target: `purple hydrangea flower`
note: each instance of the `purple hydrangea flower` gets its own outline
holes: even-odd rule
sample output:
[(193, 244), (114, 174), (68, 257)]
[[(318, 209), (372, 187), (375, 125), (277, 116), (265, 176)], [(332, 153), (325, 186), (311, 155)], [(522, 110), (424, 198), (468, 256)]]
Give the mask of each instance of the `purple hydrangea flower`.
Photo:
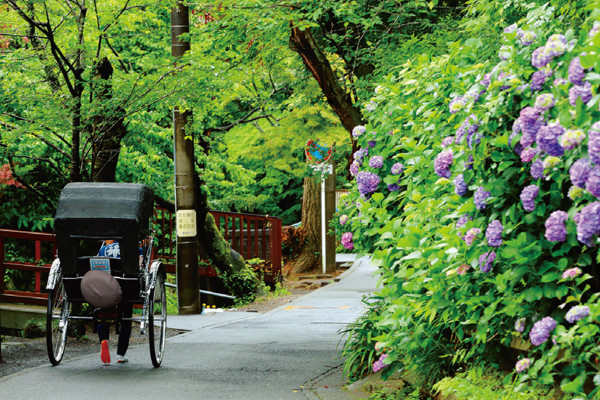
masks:
[(596, 165), (595, 167), (591, 169), (589, 173), (585, 184), (585, 188), (596, 197), (600, 198), (600, 165)]
[(555, 101), (554, 96), (550, 93), (542, 93), (536, 97), (534, 108), (540, 111), (545, 111), (549, 109), (555, 105)]
[(472, 220), (472, 217), (467, 214), (465, 214), (460, 217), (459, 218), (456, 223), (456, 227), (459, 228), (463, 226), (468, 222), (466, 221)]
[(543, 126), (538, 130), (536, 140), (541, 149), (547, 153), (552, 156), (558, 157), (564, 155), (564, 149), (559, 145), (558, 138), (564, 133), (564, 129), (558, 121), (549, 125)]
[(586, 104), (590, 101), (592, 97), (591, 84), (589, 81), (585, 81), (583, 85), (575, 85), (569, 89), (569, 102), (571, 106), (575, 106), (578, 98), (581, 98), (582, 102)]
[(502, 244), (502, 236), (503, 228), (502, 223), (498, 220), (494, 220), (488, 225), (485, 236), (490, 247), (500, 247)]
[(357, 186), (359, 191), (362, 195), (367, 196), (376, 191), (377, 187), (380, 182), (380, 178), (378, 175), (368, 171), (362, 171), (357, 174), (356, 177)]
[(450, 167), (453, 161), (453, 154), (451, 150), (446, 150), (439, 153), (434, 162), (434, 169), (436, 174), (441, 177), (445, 178), (449, 178), (451, 174)]
[(513, 23), (513, 24), (506, 27), (503, 32), (504, 33), (506, 34), (509, 33), (517, 32), (518, 29), (518, 25), (515, 23)]
[(570, 309), (567, 313), (565, 317), (566, 320), (570, 323), (574, 323), (588, 316), (590, 312), (589, 306), (585, 305), (581, 305), (583, 306), (575, 306)]
[(577, 224), (577, 239), (588, 246), (593, 246), (592, 238), (600, 232), (600, 202), (596, 201), (585, 206), (574, 218), (574, 219)]
[(538, 194), (540, 188), (536, 185), (529, 185), (523, 189), (520, 195), (521, 200), (525, 211), (530, 212), (535, 209), (535, 198)]
[(357, 162), (359, 166), (362, 165), (363, 160), (365, 156), (367, 156), (369, 152), (368, 149), (369, 148), (361, 148), (355, 152), (353, 156), (355, 161)]
[(533, 51), (531, 58), (531, 63), (535, 68), (540, 69), (546, 66), (552, 59), (550, 53), (546, 47), (542, 46)]
[(588, 37), (592, 38), (596, 36), (600, 31), (600, 22), (596, 21), (595, 21), (592, 28), (590, 30), (588, 34)]
[(522, 46), (527, 46), (531, 44), (537, 37), (535, 33), (531, 31), (521, 31), (518, 41)]
[(561, 34), (552, 34), (549, 38), (545, 46), (547, 50), (550, 57), (557, 57), (562, 55), (567, 50), (568, 43), (565, 36)]
[(523, 332), (525, 328), (526, 320), (523, 316), (522, 318), (520, 318), (515, 322), (515, 326), (514, 327), (515, 331), (523, 333), (521, 332)]
[(463, 174), (459, 174), (454, 180), (455, 188), (455, 194), (461, 196), (465, 194), (467, 190), (467, 184), (465, 183)]
[(573, 267), (564, 271), (561, 277), (563, 279), (567, 279), (574, 278), (578, 276), (582, 273), (582, 270), (581, 269), (577, 267)]
[(353, 243), (353, 236), (352, 232), (347, 232), (341, 235), (341, 244), (342, 244), (344, 248), (351, 250), (354, 248)]
[(473, 242), (476, 237), (481, 231), (479, 228), (472, 228), (467, 231), (467, 232), (464, 239), (467, 245), (471, 246)]
[(516, 363), (515, 368), (516, 372), (519, 373), (526, 371), (530, 366), (531, 364), (531, 360), (528, 358), (523, 358)]
[(352, 131), (352, 136), (356, 138), (360, 137), (360, 136), (366, 132), (366, 127), (361, 125), (357, 125), (359, 126), (354, 127)]
[(535, 161), (534, 161), (531, 166), (530, 168), (530, 172), (533, 178), (535, 179), (539, 179), (543, 176), (544, 170), (543, 160), (539, 159)]
[(595, 123), (594, 123), (588, 131), (588, 154), (592, 162), (596, 164), (600, 164), (600, 121)]
[(491, 192), (487, 191), (481, 186), (479, 186), (476, 191), (474, 195), (474, 202), (478, 210), (482, 210), (485, 209), (486, 205), (486, 200), (491, 196)]
[(551, 76), (552, 76), (552, 70), (549, 68), (545, 68), (537, 71), (532, 74), (531, 81), (531, 89), (535, 91), (539, 91), (542, 90), (543, 86), (545, 83), (547, 78)]
[(449, 109), (451, 114), (455, 114), (455, 113), (460, 111), (464, 108), (466, 104), (466, 100), (462, 97), (454, 97), (456, 98), (452, 99), (449, 105)]
[(358, 173), (359, 169), (359, 165), (356, 160), (355, 161), (354, 160), (350, 166), (349, 171), (352, 176), (356, 176)]
[(339, 221), (340, 225), (343, 226), (346, 224), (349, 218), (346, 214), (340, 216)]
[(483, 253), (479, 258), (479, 266), (480, 270), (484, 273), (488, 273), (492, 270), (492, 265), (496, 257), (496, 253), (494, 251), (490, 251), (490, 252)]
[(519, 120), (520, 118), (521, 124), (522, 136), (520, 141), (521, 145), (525, 148), (530, 146), (535, 140), (538, 131), (543, 124), (543, 117), (539, 115), (539, 111), (532, 107), (527, 107), (521, 110)]
[(400, 190), (400, 186), (398, 184), (394, 183), (392, 184), (388, 184), (387, 187), (390, 192), (392, 192)]
[(383, 165), (383, 157), (381, 156), (372, 156), (369, 161), (369, 166), (372, 168), (381, 168)]
[(403, 164), (399, 163), (395, 163), (391, 168), (391, 173), (394, 175), (398, 175), (402, 173), (404, 169), (404, 168)]
[(568, 70), (568, 77), (569, 81), (575, 85), (582, 85), (585, 77), (585, 71), (581, 65), (579, 57), (576, 57), (571, 60)]
[(378, 104), (371, 101), (370, 103), (365, 106), (366, 110), (369, 112), (371, 112), (375, 110)]
[(528, 147), (523, 150), (520, 155), (521, 161), (525, 163), (526, 162), (531, 162), (535, 156), (539, 153), (539, 149), (538, 148), (534, 148)]
[(584, 188), (589, 176), (589, 174), (592, 168), (590, 164), (588, 159), (583, 158), (574, 162), (572, 166), (570, 167), (569, 172), (572, 183), (577, 187)]
[(557, 210), (552, 213), (545, 223), (546, 230), (545, 235), (546, 239), (552, 242), (565, 241), (567, 232), (564, 224), (568, 217), (567, 213), (563, 211)]
[(386, 354), (382, 354), (378, 360), (374, 362), (372, 368), (374, 373), (379, 371), (387, 367), (387, 366), (388, 365), (383, 362), (388, 355)]
[(470, 154), (468, 158), (466, 165), (465, 163), (465, 167), (467, 170), (471, 170), (473, 169), (474, 159), (472, 155)]
[(486, 73), (488, 74), (485, 74), (481, 82), (486, 88), (491, 84), (491, 73)]
[(568, 129), (560, 139), (559, 144), (566, 150), (571, 150), (578, 146), (586, 137), (583, 131), (578, 129)]
[(466, 132), (466, 127), (464, 123), (459, 126), (459, 127), (456, 132), (455, 139), (455, 143), (458, 144), (461, 142)]
[(441, 146), (442, 147), (444, 148), (454, 143), (455, 138), (453, 137), (455, 136), (448, 136), (442, 141)]
[(377, 142), (374, 140), (368, 141), (368, 146), (372, 148), (375, 147), (375, 146)]
[(529, 335), (531, 342), (534, 346), (538, 346), (542, 344), (547, 341), (549, 337), (551, 332), (555, 329), (557, 324), (555, 320), (551, 317), (546, 317), (541, 320), (536, 322), (531, 330)]
[(553, 85), (556, 87), (557, 86), (568, 85), (568, 80), (564, 78), (557, 78), (553, 81)]

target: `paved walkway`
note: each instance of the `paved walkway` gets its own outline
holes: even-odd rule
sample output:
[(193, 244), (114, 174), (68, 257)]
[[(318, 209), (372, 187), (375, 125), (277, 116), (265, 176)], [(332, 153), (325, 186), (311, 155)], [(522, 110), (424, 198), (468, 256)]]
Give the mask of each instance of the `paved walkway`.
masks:
[(191, 331), (167, 340), (165, 359), (159, 369), (152, 368), (147, 345), (134, 346), (128, 353), (129, 364), (102, 366), (97, 355), (61, 363), (58, 367), (44, 366), (0, 379), (0, 396), (1, 400), (70, 399), (201, 399), (205, 400), (242, 399), (268, 400), (273, 399), (351, 399), (350, 394), (341, 390), (342, 381), (339, 354), (342, 344), (340, 331), (363, 311), (362, 297), (376, 289), (374, 269), (365, 257), (355, 262), (352, 268), (343, 274), (340, 281), (317, 290), (284, 306), (264, 314), (237, 312), (228, 312), (189, 316), (169, 316), (169, 326)]

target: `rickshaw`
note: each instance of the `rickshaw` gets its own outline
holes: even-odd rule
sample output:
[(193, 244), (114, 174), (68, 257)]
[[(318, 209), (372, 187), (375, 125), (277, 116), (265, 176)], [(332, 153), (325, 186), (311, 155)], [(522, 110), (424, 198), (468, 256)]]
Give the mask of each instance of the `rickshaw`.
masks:
[[(46, 288), (49, 290), (46, 327), (46, 338), (49, 360), (54, 365), (58, 365), (64, 356), (70, 321), (79, 320), (118, 324), (125, 320), (139, 322), (141, 335), (148, 333), (151, 360), (154, 367), (159, 367), (163, 358), (166, 335), (166, 315), (165, 269), (160, 261), (151, 261), (152, 251), (151, 219), (153, 211), (153, 192), (143, 184), (120, 183), (69, 183), (62, 189), (54, 221), (58, 255), (51, 267)], [(107, 240), (119, 241), (121, 257), (98, 256), (98, 249)], [(127, 307), (140, 310), (130, 318), (125, 318), (122, 311)], [(113, 285), (105, 289), (102, 283), (94, 282), (99, 276)], [(87, 313), (74, 312), (84, 308), (85, 303), (89, 304)], [(89, 282), (98, 293), (90, 294)]]

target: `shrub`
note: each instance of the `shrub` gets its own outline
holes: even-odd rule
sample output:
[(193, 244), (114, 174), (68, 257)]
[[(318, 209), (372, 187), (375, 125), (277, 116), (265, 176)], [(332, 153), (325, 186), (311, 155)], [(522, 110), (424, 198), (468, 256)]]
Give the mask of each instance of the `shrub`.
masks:
[[(507, 346), (516, 339), (530, 344), (524, 356), (531, 360), (530, 367), (517, 374), (518, 391), (533, 383), (552, 386), (557, 381), (563, 391), (574, 396), (598, 396), (600, 386), (596, 338), (600, 329), (595, 322), (600, 314), (597, 292), (600, 288), (597, 237), (600, 233), (600, 118), (599, 108), (600, 58), (599, 7), (587, 6), (591, 17), (574, 29), (562, 29), (560, 12), (549, 6), (534, 7), (522, 21), (506, 28), (500, 39), (499, 62), (480, 59), (484, 42), (476, 37), (450, 47), (450, 54), (431, 60), (424, 57), (402, 66), (380, 83), (371, 102), (377, 104), (364, 131), (358, 139), (362, 147), (352, 169), (359, 181), (349, 196), (349, 206), (339, 212), (350, 218), (338, 232), (352, 232), (353, 247), (372, 254), (384, 284), (377, 296), (382, 298), (382, 313), (370, 315), (375, 331), (386, 332), (378, 338), (389, 351), (386, 362), (396, 368), (418, 369), (432, 358), (449, 362), (453, 368), (476, 362), (500, 367)], [(373, 157), (383, 157), (383, 165), (370, 166)]]

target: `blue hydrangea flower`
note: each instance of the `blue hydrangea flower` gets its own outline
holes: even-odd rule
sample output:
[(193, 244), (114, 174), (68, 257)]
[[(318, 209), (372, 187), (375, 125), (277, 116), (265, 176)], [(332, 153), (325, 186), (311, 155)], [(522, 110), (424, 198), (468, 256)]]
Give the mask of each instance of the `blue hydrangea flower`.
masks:
[(400, 190), (400, 186), (398, 184), (392, 183), (394, 184), (388, 184), (387, 187), (390, 192), (392, 192)]
[(363, 161), (364, 157), (368, 155), (369, 151), (368, 148), (361, 148), (355, 152), (353, 156), (355, 161), (357, 162), (359, 166), (361, 166)]
[(487, 199), (491, 196), (491, 192), (485, 190), (483, 186), (479, 186), (476, 191), (474, 195), (474, 202), (478, 210), (482, 210), (485, 209)]
[(531, 44), (537, 37), (535, 33), (531, 31), (521, 31), (518, 40), (517, 40), (519, 44), (523, 46), (527, 46)]
[(381, 179), (378, 175), (368, 171), (362, 171), (357, 174), (356, 177), (357, 186), (359, 191), (362, 195), (367, 196), (376, 191)]
[(372, 148), (375, 147), (375, 146), (377, 142), (374, 140), (370, 140), (372, 141), (368, 141), (367, 145)]
[(490, 252), (483, 253), (479, 258), (479, 267), (481, 271), (485, 273), (489, 273), (492, 269), (492, 265), (496, 257), (496, 253), (494, 251), (490, 251)]
[(456, 227), (459, 228), (463, 226), (468, 222), (466, 221), (472, 220), (472, 217), (467, 214), (465, 214), (460, 217), (459, 218), (456, 223)]
[(557, 210), (552, 213), (545, 223), (546, 230), (545, 235), (546, 239), (552, 242), (561, 242), (565, 240), (567, 232), (564, 224), (568, 217), (567, 213), (563, 211)]
[(352, 136), (356, 138), (360, 137), (360, 136), (366, 132), (366, 127), (361, 125), (357, 125), (359, 126), (354, 127), (352, 131)]
[(465, 165), (465, 168), (468, 170), (472, 170), (473, 168), (474, 160), (472, 155), (469, 155), (467, 162)]
[(555, 105), (555, 101), (554, 96), (550, 93), (543, 93), (537, 96), (534, 104), (534, 108), (540, 111), (545, 111), (549, 109)]
[(594, 123), (588, 131), (588, 154), (591, 161), (595, 164), (600, 164), (600, 121), (595, 123)]
[(583, 158), (574, 162), (569, 171), (570, 177), (573, 184), (578, 187), (584, 188), (589, 176), (589, 174), (592, 168), (590, 164), (588, 159)]
[(588, 316), (590, 312), (589, 306), (585, 305), (580, 305), (578, 306), (573, 306), (567, 313), (565, 317), (566, 320), (570, 323), (574, 323)]
[(538, 130), (536, 138), (537, 142), (541, 149), (547, 153), (552, 156), (559, 157), (564, 154), (564, 149), (559, 145), (558, 139), (565, 131), (558, 121), (551, 124), (543, 126)]
[(451, 174), (450, 167), (453, 161), (453, 154), (451, 150), (446, 150), (439, 153), (434, 162), (434, 167), (435, 173), (439, 176), (443, 178), (449, 178)]
[(600, 198), (600, 165), (596, 165), (595, 167), (591, 169), (589, 173), (586, 181), (585, 188), (596, 197)]
[(371, 112), (375, 110), (377, 106), (377, 104), (371, 101), (370, 103), (365, 106), (367, 107), (365, 107), (368, 112)]
[(550, 53), (546, 47), (542, 46), (533, 51), (531, 58), (531, 63), (535, 68), (540, 69), (546, 66), (552, 59)]
[(571, 60), (568, 70), (568, 78), (571, 83), (575, 85), (582, 85), (585, 77), (585, 71), (581, 65), (579, 57), (576, 57)]
[(463, 174), (459, 174), (454, 180), (455, 190), (455, 194), (461, 196), (465, 194), (467, 190), (467, 184), (465, 183)]
[(523, 207), (525, 211), (530, 212), (535, 209), (535, 198), (538, 194), (540, 188), (536, 185), (529, 185), (522, 190), (520, 197)]
[(557, 324), (555, 320), (551, 317), (546, 317), (541, 320), (536, 322), (531, 330), (529, 335), (531, 342), (534, 346), (538, 346), (542, 344), (547, 341), (549, 337), (551, 332), (555, 329)]
[(519, 118), (521, 123), (522, 136), (520, 142), (524, 149), (525, 148), (530, 147), (533, 143), (540, 128), (543, 124), (543, 117), (539, 115), (539, 111), (532, 107), (527, 107), (521, 110)]
[(525, 163), (527, 162), (531, 162), (539, 152), (539, 148), (533, 148), (529, 147), (521, 151), (520, 155), (521, 161)]
[(381, 156), (372, 156), (369, 161), (369, 166), (372, 168), (381, 168), (383, 165), (383, 157)]
[(530, 172), (533, 178), (535, 179), (539, 179), (543, 177), (544, 169), (544, 165), (542, 160), (541, 159), (537, 159), (537, 160), (533, 162), (530, 168)]
[(581, 98), (582, 102), (586, 105), (592, 98), (591, 84), (589, 81), (585, 81), (583, 85), (575, 85), (569, 89), (569, 102), (571, 106), (575, 106), (578, 98)]

